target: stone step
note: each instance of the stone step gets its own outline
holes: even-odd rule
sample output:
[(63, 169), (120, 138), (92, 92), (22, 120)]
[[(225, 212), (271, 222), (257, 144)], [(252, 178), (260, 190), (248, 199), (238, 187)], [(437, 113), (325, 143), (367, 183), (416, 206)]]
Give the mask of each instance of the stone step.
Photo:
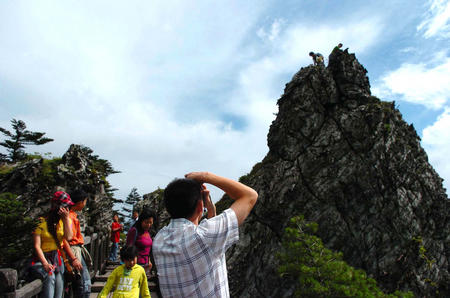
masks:
[(106, 267), (106, 271), (112, 271), (120, 265), (107, 265)]
[[(91, 290), (90, 298), (97, 297), (103, 288), (104, 284), (103, 283), (99, 284), (94, 283), (94, 285), (92, 285)], [(157, 294), (156, 288), (156, 284), (152, 285), (149, 284), (149, 288), (151, 295), (152, 298), (158, 298), (159, 296)]]
[(104, 282), (96, 281), (91, 285), (91, 293), (97, 293), (101, 292), (101, 291), (103, 288), (105, 284)]
[(96, 276), (95, 279), (95, 281), (106, 283), (107, 280), (109, 276)]
[(101, 281), (106, 282), (108, 277), (109, 277), (112, 272), (113, 271), (106, 271), (104, 274), (95, 276), (94, 281)]
[[(100, 280), (97, 276), (94, 283), (93, 283), (92, 287), (96, 286), (96, 287), (100, 288), (100, 291), (106, 283), (107, 277), (102, 277)], [(148, 281), (148, 286), (150, 291), (155, 291), (157, 288), (157, 283), (153, 281)], [(92, 291), (94, 292), (93, 289)]]
[(149, 281), (148, 284), (149, 290), (152, 291), (156, 291), (157, 289), (157, 284), (155, 282), (151, 281)]

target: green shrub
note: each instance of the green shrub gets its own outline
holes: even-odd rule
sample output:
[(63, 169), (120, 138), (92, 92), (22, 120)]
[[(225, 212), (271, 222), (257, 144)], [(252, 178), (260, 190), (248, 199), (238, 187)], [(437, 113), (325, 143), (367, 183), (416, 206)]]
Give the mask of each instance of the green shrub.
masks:
[(283, 242), (283, 250), (278, 256), (280, 260), (279, 273), (282, 277), (295, 279), (296, 283), (295, 297), (413, 297), (411, 292), (401, 292), (397, 291), (392, 294), (385, 294), (378, 288), (374, 279), (368, 277), (364, 271), (355, 269), (342, 260), (342, 253), (338, 253), (325, 248), (320, 238), (313, 235), (317, 230), (317, 223), (306, 223), (303, 216), (298, 216), (291, 219), (290, 224), (285, 230)]
[(1, 165), (0, 168), (0, 176), (3, 176), (8, 174), (13, 171), (14, 167), (15, 166), (11, 165), (4, 163), (6, 164)]
[(43, 159), (42, 169), (40, 174), (37, 180), (40, 185), (53, 186), (57, 184), (57, 166), (61, 164), (63, 159), (59, 158), (55, 157), (56, 158), (48, 159)]
[[(0, 266), (10, 266), (16, 261), (22, 259), (32, 251), (32, 243), (31, 236), (38, 223), (37, 221), (25, 216), (24, 217), (25, 210), (21, 201), (17, 200), (17, 195), (5, 192), (0, 194), (0, 225), (2, 228), (2, 241), (0, 241)], [(26, 235), (25, 239), (22, 235)]]

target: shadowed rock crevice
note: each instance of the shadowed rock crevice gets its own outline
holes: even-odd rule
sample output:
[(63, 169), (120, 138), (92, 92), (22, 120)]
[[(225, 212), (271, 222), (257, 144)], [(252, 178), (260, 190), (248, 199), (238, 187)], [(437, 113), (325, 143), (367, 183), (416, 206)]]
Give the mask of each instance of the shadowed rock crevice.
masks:
[[(363, 269), (386, 291), (411, 290), (417, 295), (435, 295), (436, 289), (445, 294), (450, 282), (448, 270), (450, 231), (448, 211), (449, 201), (442, 185), (442, 180), (430, 165), (413, 126), (406, 124), (394, 103), (383, 102), (371, 95), (367, 71), (353, 55), (336, 49), (329, 57), (329, 67), (309, 66), (301, 69), (286, 86), (284, 93), (278, 101), (279, 111), (269, 130), (268, 139), (269, 152), (262, 162), (256, 165), (243, 182), (256, 189), (259, 194), (258, 203), (240, 230), (241, 241), (227, 252), (231, 297), (259, 297), (263, 292), (265, 297), (292, 297), (294, 285), (292, 280), (280, 278), (277, 273), (278, 261), (275, 255), (282, 249), (279, 238), (291, 217), (302, 213), (307, 220), (319, 223), (318, 234), (328, 248), (343, 252), (345, 260), (352, 266)], [(426, 257), (433, 261), (432, 265), (419, 255), (418, 236), (426, 250)]]

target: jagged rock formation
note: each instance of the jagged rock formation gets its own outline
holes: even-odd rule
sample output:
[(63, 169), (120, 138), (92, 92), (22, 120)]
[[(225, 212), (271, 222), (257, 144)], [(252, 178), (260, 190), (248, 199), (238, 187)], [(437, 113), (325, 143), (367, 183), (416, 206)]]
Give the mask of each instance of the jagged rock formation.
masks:
[[(112, 213), (113, 199), (110, 186), (106, 179), (109, 174), (116, 173), (108, 161), (101, 159), (92, 154), (92, 150), (86, 147), (78, 145), (71, 145), (68, 151), (60, 158), (49, 159), (37, 158), (24, 163), (8, 166), (9, 170), (4, 173), (0, 174), (0, 193), (12, 193), (18, 196), (16, 200), (22, 202), (26, 209), (24, 215), (35, 219), (49, 211), (51, 195), (57, 190), (63, 190), (69, 193), (76, 188), (81, 188), (89, 194), (88, 206), (79, 214), (80, 222), (93, 228), (85, 230), (88, 235), (92, 232), (103, 233), (109, 233), (109, 226), (112, 220)], [(31, 232), (25, 235), (17, 235), (18, 241), (31, 243)]]
[[(294, 291), (292, 282), (278, 277), (276, 253), (281, 249), (280, 240), (288, 220), (294, 215), (303, 214), (307, 220), (317, 222), (319, 226), (318, 234), (329, 248), (343, 252), (344, 258), (350, 265), (365, 270), (385, 291), (412, 290), (417, 296), (435, 296), (438, 289), (441, 294), (448, 293), (450, 281), (449, 271), (450, 243), (449, 200), (442, 185), (442, 180), (428, 163), (427, 155), (420, 145), (420, 139), (412, 125), (405, 123), (394, 103), (383, 102), (371, 95), (367, 72), (352, 54), (335, 49), (330, 56), (328, 67), (310, 66), (301, 69), (286, 86), (284, 94), (278, 101), (279, 112), (272, 124), (268, 136), (269, 153), (242, 181), (259, 191), (259, 201), (240, 231), (240, 242), (227, 252), (231, 297), (290, 297)], [(421, 245), (426, 249), (425, 257), (418, 252)]]

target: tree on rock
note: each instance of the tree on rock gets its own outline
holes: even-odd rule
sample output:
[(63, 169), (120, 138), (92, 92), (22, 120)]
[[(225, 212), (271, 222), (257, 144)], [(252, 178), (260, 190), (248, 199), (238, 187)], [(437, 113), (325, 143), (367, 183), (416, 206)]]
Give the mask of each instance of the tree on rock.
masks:
[(0, 146), (6, 147), (9, 154), (8, 157), (13, 162), (19, 161), (25, 159), (26, 155), (23, 149), (26, 145), (41, 145), (53, 141), (53, 139), (44, 137), (45, 133), (41, 132), (34, 132), (27, 130), (25, 123), (21, 120), (12, 119), (11, 122), (14, 132), (11, 132), (1, 127), (0, 126), (0, 130), (8, 139), (2, 142), (0, 142)]
[(362, 270), (355, 269), (342, 260), (343, 254), (326, 248), (320, 238), (314, 235), (317, 231), (318, 226), (317, 223), (307, 223), (302, 215), (291, 218), (289, 225), (285, 230), (283, 241), (283, 250), (277, 255), (281, 263), (278, 270), (282, 278), (288, 278), (296, 281), (296, 286), (295, 297), (400, 297), (404, 298), (413, 297), (412, 292), (406, 292), (396, 291), (390, 294), (384, 293), (377, 285), (375, 280), (371, 278)]

